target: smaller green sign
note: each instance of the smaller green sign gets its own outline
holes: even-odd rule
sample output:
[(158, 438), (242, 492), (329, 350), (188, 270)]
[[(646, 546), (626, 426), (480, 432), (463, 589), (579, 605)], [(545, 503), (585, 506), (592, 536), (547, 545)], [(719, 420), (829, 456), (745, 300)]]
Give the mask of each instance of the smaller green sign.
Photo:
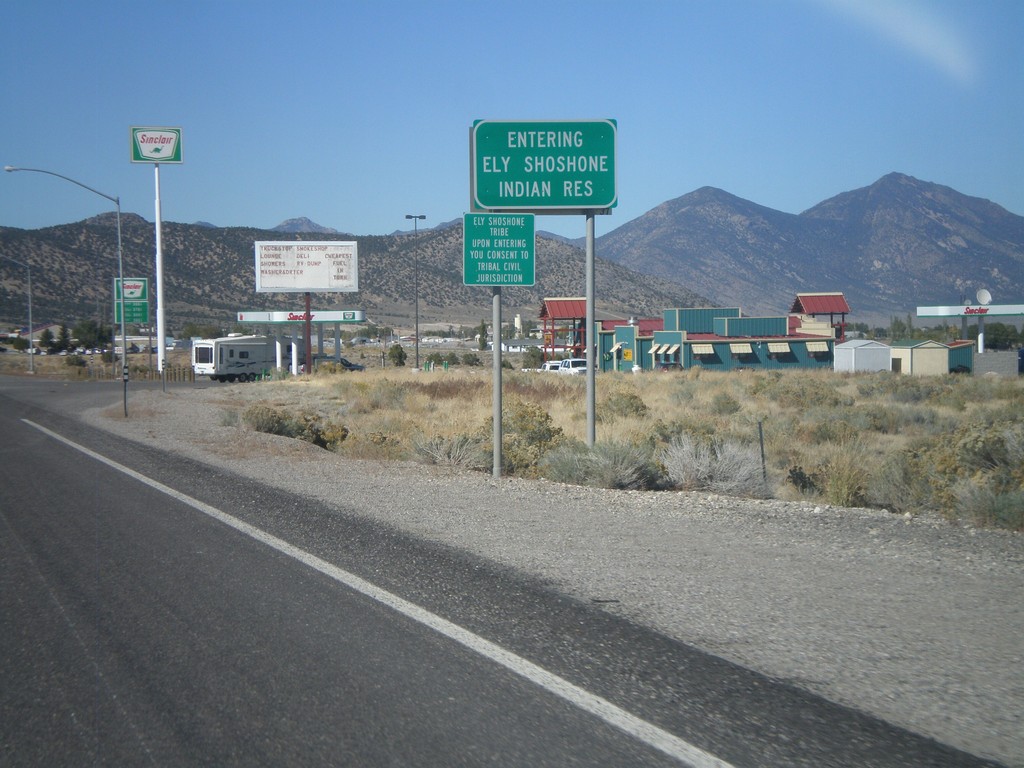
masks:
[[(145, 324), (149, 322), (149, 306), (148, 302), (140, 302), (124, 301), (124, 307), (125, 323), (130, 324)], [(115, 304), (115, 323), (120, 324), (121, 320), (121, 311), (122, 303), (118, 300)]]
[(169, 127), (132, 127), (130, 131), (131, 137), (131, 162), (138, 163), (180, 164), (183, 162), (182, 155), (181, 128)]
[(464, 215), (464, 286), (535, 286), (535, 215), (518, 213), (504, 214), (477, 213)]

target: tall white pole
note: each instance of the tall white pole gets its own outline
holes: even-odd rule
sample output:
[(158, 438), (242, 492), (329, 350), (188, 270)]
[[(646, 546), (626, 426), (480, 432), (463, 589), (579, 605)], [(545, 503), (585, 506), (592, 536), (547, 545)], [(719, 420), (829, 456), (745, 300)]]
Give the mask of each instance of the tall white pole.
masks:
[(158, 163), (154, 165), (155, 183), (155, 233), (156, 305), (157, 339), (158, 350), (157, 354), (158, 372), (163, 373), (164, 369), (166, 349), (165, 338), (165, 323), (163, 290), (162, 222), (159, 165)]

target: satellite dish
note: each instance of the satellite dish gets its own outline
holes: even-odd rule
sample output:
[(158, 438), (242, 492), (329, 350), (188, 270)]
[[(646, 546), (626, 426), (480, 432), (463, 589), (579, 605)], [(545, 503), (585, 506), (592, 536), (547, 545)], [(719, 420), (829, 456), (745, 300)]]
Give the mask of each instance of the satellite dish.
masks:
[(982, 288), (977, 291), (976, 296), (978, 302), (982, 305), (988, 305), (992, 302), (992, 297), (989, 291), (984, 288)]

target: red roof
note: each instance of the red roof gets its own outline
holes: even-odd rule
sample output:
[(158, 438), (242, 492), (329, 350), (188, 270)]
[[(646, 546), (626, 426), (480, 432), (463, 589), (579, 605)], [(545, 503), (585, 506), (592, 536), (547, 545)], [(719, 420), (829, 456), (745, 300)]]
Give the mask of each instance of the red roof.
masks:
[(843, 314), (850, 313), (851, 309), (842, 293), (837, 292), (833, 293), (802, 293), (798, 294), (789, 312), (812, 315), (827, 314)]
[(586, 298), (552, 298), (544, 299), (540, 314), (541, 319), (563, 320), (576, 319), (586, 320)]

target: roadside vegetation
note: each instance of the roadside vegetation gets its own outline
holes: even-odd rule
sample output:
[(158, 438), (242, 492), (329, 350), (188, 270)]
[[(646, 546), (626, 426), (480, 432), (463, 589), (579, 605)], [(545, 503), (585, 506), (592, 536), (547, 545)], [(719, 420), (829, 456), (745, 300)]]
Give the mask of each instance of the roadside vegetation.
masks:
[[(507, 369), (503, 378), (503, 474), (615, 489), (688, 490), (739, 496), (805, 500), (838, 506), (879, 508), (902, 514), (934, 516), (969, 525), (1024, 531), (1024, 378), (958, 376), (914, 377), (882, 373), (848, 375), (825, 371), (719, 373), (698, 370), (664, 373), (600, 374), (597, 389), (597, 445), (586, 448), (585, 377)], [(356, 374), (325, 369), (312, 375), (224, 387), (225, 403), (220, 427), (257, 430), (305, 440), (353, 459), (385, 461), (415, 461), (488, 472), (492, 471), (492, 376), (487, 356), (473, 352), (424, 360), (435, 364), (432, 371), (415, 371), (406, 366), (372, 367)], [(88, 370), (75, 358), (38, 357), (36, 375), (75, 378), (111, 375), (110, 366), (91, 362)], [(25, 369), (27, 355), (0, 354), (0, 373)], [(167, 365), (188, 367), (174, 352)]]
[[(896, 513), (937, 516), (968, 525), (1024, 530), (1024, 379), (959, 376), (920, 378), (885, 373), (846, 375), (826, 371), (717, 373), (695, 370), (674, 373), (600, 374), (597, 391), (597, 445), (586, 447), (585, 378), (509, 370), (503, 377), (503, 473), (613, 489), (705, 491), (727, 495), (810, 500), (837, 506), (884, 508)], [(355, 374), (327, 373), (236, 388), (224, 422), (304, 438), (349, 457), (362, 460), (415, 461), (490, 472), (492, 464), (491, 371), (470, 364), (424, 373), (398, 367)]]

